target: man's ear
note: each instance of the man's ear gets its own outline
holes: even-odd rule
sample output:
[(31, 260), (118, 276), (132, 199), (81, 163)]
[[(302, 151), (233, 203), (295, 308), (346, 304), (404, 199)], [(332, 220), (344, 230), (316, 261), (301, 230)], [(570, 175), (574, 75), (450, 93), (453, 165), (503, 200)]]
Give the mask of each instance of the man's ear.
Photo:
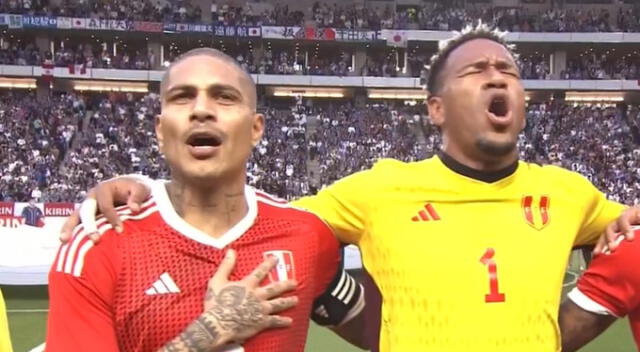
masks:
[(161, 153), (163, 153), (163, 148), (164, 144), (163, 141), (164, 137), (162, 131), (162, 118), (161, 114), (159, 114), (155, 116), (155, 130), (158, 143), (158, 146)]
[(265, 118), (263, 114), (257, 113), (254, 116), (252, 128), (252, 144), (254, 148), (260, 141), (261, 140), (264, 133), (265, 123)]
[(445, 117), (445, 110), (444, 105), (442, 101), (442, 98), (438, 96), (432, 95), (427, 100), (427, 105), (428, 115), (431, 122), (435, 125), (440, 127), (444, 123)]

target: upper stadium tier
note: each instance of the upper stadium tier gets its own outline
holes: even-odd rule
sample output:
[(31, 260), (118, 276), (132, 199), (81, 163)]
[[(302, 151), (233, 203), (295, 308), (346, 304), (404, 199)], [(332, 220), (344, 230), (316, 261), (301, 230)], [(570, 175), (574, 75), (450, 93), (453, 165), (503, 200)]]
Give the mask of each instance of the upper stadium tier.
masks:
[[(134, 1), (112, 0), (55, 0), (41, 1), (31, 0), (27, 1), (3, 1), (0, 5), (0, 12), (18, 15), (48, 17), (46, 23), (51, 23), (50, 17), (89, 18), (109, 20), (142, 21), (155, 23), (212, 24), (255, 26), (288, 26), (367, 30), (397, 29), (406, 30), (459, 30), (468, 23), (480, 20), (491, 25), (514, 32), (639, 32), (637, 0), (450, 0), (446, 1), (422, 0), (349, 0), (329, 2), (302, 0), (255, 1), (247, 0), (142, 0)], [(21, 22), (29, 25), (33, 24), (30, 17)], [(147, 24), (146, 30), (155, 29), (155, 25)], [(13, 24), (19, 24), (18, 20), (14, 17)], [(71, 28), (80, 23), (70, 23)]]
[[(185, 1), (72, 1), (52, 0), (44, 7), (44, 1), (2, 2), (0, 8), (0, 87), (35, 88), (40, 82), (84, 90), (154, 91), (163, 74), (163, 69), (178, 55), (190, 49), (205, 46), (220, 49), (235, 58), (270, 95), (300, 95), (325, 97), (350, 97), (355, 89), (369, 89), (369, 97), (420, 98), (425, 66), (438, 47), (438, 42), (452, 36), (454, 31), (479, 21), (507, 32), (507, 39), (515, 44), (520, 55), (519, 62), (526, 89), (530, 91), (638, 91), (640, 75), (640, 6), (637, 1), (603, 0), (505, 0), (432, 2), (419, 0), (314, 2), (285, 0), (264, 2), (195, 0)], [(394, 89), (393, 94), (375, 89)]]

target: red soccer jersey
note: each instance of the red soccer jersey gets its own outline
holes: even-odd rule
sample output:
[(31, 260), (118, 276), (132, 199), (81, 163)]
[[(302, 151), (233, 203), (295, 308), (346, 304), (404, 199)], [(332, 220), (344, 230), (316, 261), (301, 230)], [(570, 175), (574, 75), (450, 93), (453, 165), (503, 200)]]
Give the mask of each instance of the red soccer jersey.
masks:
[(640, 270), (640, 228), (634, 228), (635, 241), (622, 240), (616, 251), (608, 255), (603, 254), (595, 256), (588, 269), (578, 281), (577, 286), (569, 293), (569, 298), (579, 306), (585, 310), (600, 314), (608, 314), (620, 317), (628, 315), (631, 327), (636, 343), (640, 347)]
[(280, 257), (279, 264), (262, 284), (266, 285), (270, 281), (294, 278), (299, 282), (295, 294), (300, 299), (297, 306), (281, 314), (292, 317), (294, 323), (291, 328), (264, 331), (232, 351), (304, 351), (312, 303), (326, 288), (336, 273), (340, 260), (339, 244), (326, 224), (313, 214), (289, 206), (284, 202), (246, 186), (245, 194), (249, 208), (247, 216), (220, 238), (213, 238), (191, 226), (178, 216), (171, 205), (163, 183), (152, 186), (152, 198), (144, 204), (142, 212), (134, 215), (125, 206), (118, 209), (124, 223), (124, 232), (118, 235), (104, 219), (98, 220), (98, 230), (104, 234), (96, 246), (87, 237), (80, 226), (70, 243), (61, 246), (49, 276), (50, 307), (46, 346), (47, 352), (90, 351), (155, 351), (178, 335), (202, 312), (207, 283), (215, 272), (228, 247), (236, 249), (238, 261), (230, 280), (239, 280), (247, 275), (269, 255)]

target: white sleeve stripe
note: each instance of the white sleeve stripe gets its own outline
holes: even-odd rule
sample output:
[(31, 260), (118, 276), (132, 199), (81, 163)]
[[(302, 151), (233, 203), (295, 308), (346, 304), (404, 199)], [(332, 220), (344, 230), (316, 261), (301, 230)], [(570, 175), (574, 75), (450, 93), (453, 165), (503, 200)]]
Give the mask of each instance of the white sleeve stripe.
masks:
[[(81, 276), (84, 265), (85, 258), (89, 250), (94, 247), (93, 245), (93, 241), (87, 238), (87, 240), (80, 249), (77, 254), (77, 257), (71, 255), (73, 253), (68, 253), (64, 272), (76, 276)], [(130, 220), (137, 220), (142, 219), (150, 215), (158, 209), (154, 206), (136, 215), (126, 215), (120, 214), (121, 221)], [(105, 222), (98, 227), (99, 234), (102, 235), (108, 230), (113, 228), (111, 224), (107, 222), (105, 218)], [(83, 231), (78, 237), (88, 237)]]
[(337, 295), (337, 299), (342, 300), (343, 300), (345, 296), (349, 291), (349, 290), (354, 288), (355, 286), (355, 282), (352, 277), (348, 276), (347, 281), (344, 286), (342, 290), (338, 296)]
[(72, 234), (70, 241), (65, 244), (61, 246), (61, 250), (59, 255), (57, 259), (56, 267), (56, 271), (60, 272), (63, 271), (63, 265), (65, 264), (65, 260), (67, 259), (69, 248), (76, 237), (79, 234), (83, 231), (83, 227), (80, 225), (73, 229)]
[(84, 236), (84, 228), (80, 225), (73, 230), (73, 235), (70, 241), (66, 244), (66, 248), (64, 251), (64, 257), (61, 255), (59, 258), (59, 266), (59, 271), (71, 272), (72, 260), (70, 256)]
[(609, 315), (620, 318), (610, 310), (587, 296), (576, 287), (569, 292), (568, 297), (570, 299), (578, 306), (586, 311), (601, 315)]
[(94, 246), (93, 241), (89, 240), (87, 240), (79, 250), (78, 259), (75, 265), (73, 273), (74, 276), (78, 277), (81, 275), (84, 264), (84, 259), (88, 250)]
[[(73, 267), (78, 249), (78, 248), (85, 237), (87, 237), (87, 233), (82, 225), (76, 227), (75, 234), (71, 241), (69, 250), (66, 253), (66, 262), (64, 265), (64, 272), (69, 274), (73, 272)], [(98, 228), (99, 233), (102, 234), (107, 230), (100, 230), (100, 225), (107, 221), (106, 218), (97, 221), (96, 224)], [(118, 214), (123, 214), (127, 212), (126, 211), (118, 212)]]
[[(93, 242), (88, 238), (87, 234), (83, 232), (82, 235), (83, 237), (87, 237), (87, 239), (79, 249), (77, 253), (77, 256), (74, 261), (73, 258), (68, 258), (65, 267), (65, 273), (70, 273), (71, 275), (72, 271), (74, 276), (79, 276), (81, 275), (85, 257), (89, 249), (93, 247)], [(106, 226), (102, 226), (98, 228), (98, 233), (103, 236), (104, 232), (108, 229)]]
[(351, 277), (352, 284), (349, 290), (347, 295), (342, 300), (345, 304), (349, 304), (348, 303), (352, 298), (358, 286), (353, 278)]
[(81, 231), (73, 240), (71, 244), (70, 248), (68, 252), (64, 270), (65, 273), (71, 273), (72, 269), (76, 256), (79, 245), (84, 240), (87, 235), (84, 231)]
[(336, 296), (342, 287), (346, 278), (344, 270), (343, 272), (342, 270), (341, 277), (338, 284), (334, 289), (331, 294), (331, 296)]
[[(120, 214), (121, 221), (132, 220), (139, 220), (147, 217), (157, 210), (156, 205), (142, 212), (135, 215), (130, 215), (129, 216), (130, 212)], [(109, 223), (105, 219), (103, 224), (99, 226), (98, 230), (101, 235), (108, 230), (114, 227)]]
[(62, 245), (58, 258), (57, 257), (56, 270), (57, 272), (61, 272), (63, 268), (63, 264), (66, 257), (66, 255), (69, 245), (69, 243)]
[(351, 320), (359, 314), (360, 314), (365, 307), (365, 299), (364, 288), (361, 284), (357, 284), (359, 285), (361, 290), (360, 289), (361, 294), (356, 303), (347, 314), (345, 317), (337, 326), (341, 326), (345, 324)]
[[(147, 211), (149, 209), (144, 209), (150, 206), (155, 207), (156, 207), (156, 204), (153, 204), (155, 201), (152, 196), (151, 198), (140, 205), (140, 212), (134, 215), (138, 215), (142, 213)], [(131, 209), (127, 205), (123, 205), (116, 208), (115, 209), (117, 214), (123, 216), (121, 215), (126, 215), (131, 214), (133, 213)], [(106, 217), (104, 215), (100, 214), (96, 216), (96, 223), (98, 226), (98, 222), (103, 223), (107, 221)]]

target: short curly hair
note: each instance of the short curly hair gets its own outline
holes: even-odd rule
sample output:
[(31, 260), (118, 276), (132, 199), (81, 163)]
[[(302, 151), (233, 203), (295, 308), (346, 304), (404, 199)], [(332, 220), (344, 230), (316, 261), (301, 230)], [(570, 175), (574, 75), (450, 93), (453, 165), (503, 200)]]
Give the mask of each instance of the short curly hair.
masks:
[(453, 51), (465, 43), (477, 39), (487, 39), (495, 42), (505, 47), (517, 63), (518, 55), (515, 51), (515, 45), (507, 42), (505, 38), (506, 32), (502, 32), (494, 30), (481, 22), (474, 26), (470, 25), (460, 32), (457, 32), (452, 38), (439, 43), (439, 51), (431, 57), (430, 65), (426, 67), (426, 76), (424, 80), (429, 97), (437, 94), (442, 87), (441, 77), (441, 73), (445, 66), (447, 59)]

